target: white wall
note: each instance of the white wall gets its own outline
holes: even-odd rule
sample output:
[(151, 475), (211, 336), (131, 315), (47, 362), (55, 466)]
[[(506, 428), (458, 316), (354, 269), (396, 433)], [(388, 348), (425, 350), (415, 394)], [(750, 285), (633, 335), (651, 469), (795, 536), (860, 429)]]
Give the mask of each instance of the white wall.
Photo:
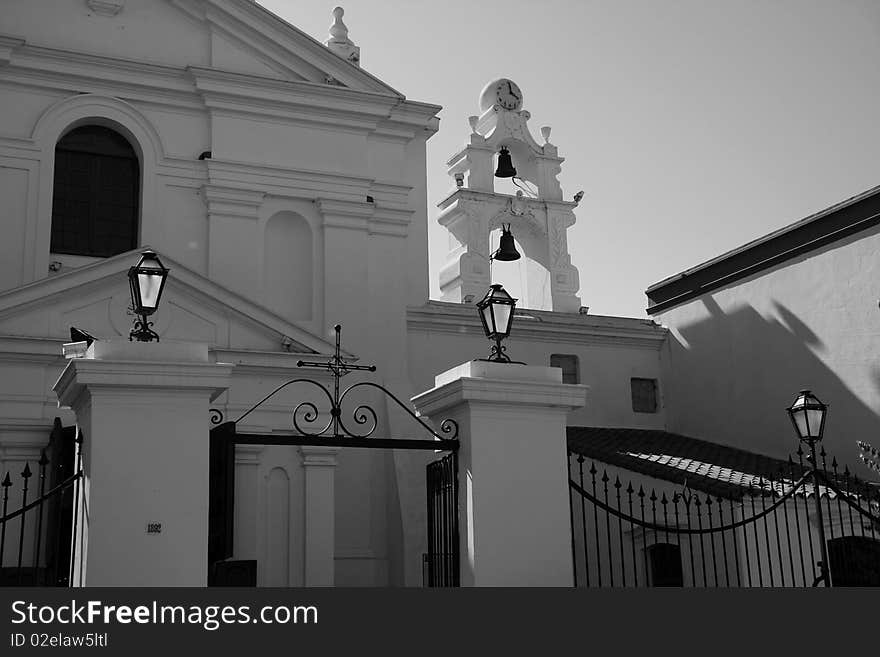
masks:
[(824, 441), (826, 450), (861, 476), (871, 478), (871, 473), (858, 462), (856, 440), (873, 440), (880, 430), (880, 366), (876, 358), (880, 344), (880, 313), (877, 306), (880, 295), (880, 230), (874, 228), (822, 248), (658, 314), (655, 318), (670, 329), (669, 349), (664, 355), (664, 373), (669, 427), (672, 431), (783, 458), (797, 449), (797, 439), (785, 411), (801, 388), (808, 388), (830, 406)]

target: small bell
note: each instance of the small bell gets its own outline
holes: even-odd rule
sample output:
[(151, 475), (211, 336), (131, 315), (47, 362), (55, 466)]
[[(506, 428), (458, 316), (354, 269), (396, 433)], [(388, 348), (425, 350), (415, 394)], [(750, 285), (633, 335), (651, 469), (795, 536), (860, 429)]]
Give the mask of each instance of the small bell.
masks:
[(516, 249), (513, 235), (510, 231), (509, 223), (505, 228), (502, 224), (502, 234), (500, 240), (499, 247), (492, 257), (494, 260), (503, 261), (514, 261), (520, 259), (521, 255)]
[(499, 153), (497, 169), (494, 175), (500, 178), (511, 178), (516, 176), (517, 172), (514, 166), (513, 166), (510, 154), (506, 147), (502, 146)]

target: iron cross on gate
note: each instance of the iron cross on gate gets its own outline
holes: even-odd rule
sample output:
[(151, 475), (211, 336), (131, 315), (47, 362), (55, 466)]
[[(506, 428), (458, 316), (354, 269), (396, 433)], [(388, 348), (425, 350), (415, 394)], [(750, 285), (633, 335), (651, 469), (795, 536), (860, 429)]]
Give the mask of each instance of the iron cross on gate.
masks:
[(337, 323), (334, 327), (335, 337), (335, 351), (333, 356), (329, 361), (323, 362), (299, 360), (296, 366), (317, 369), (325, 369), (332, 373), (334, 380), (334, 387), (331, 411), (333, 431), (334, 436), (339, 436), (339, 419), (341, 414), (340, 397), (340, 379), (351, 372), (356, 370), (375, 372), (377, 368), (373, 365), (365, 366), (348, 364), (341, 356), (341, 325)]

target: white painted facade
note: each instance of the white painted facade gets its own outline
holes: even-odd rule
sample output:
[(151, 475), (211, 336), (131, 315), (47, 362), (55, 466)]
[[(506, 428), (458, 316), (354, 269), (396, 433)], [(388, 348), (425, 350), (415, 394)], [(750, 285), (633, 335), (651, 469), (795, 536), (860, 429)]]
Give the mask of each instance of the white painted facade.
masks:
[(880, 430), (880, 392), (877, 363), (872, 357), (880, 340), (878, 269), (880, 265), (880, 231), (872, 228), (830, 244), (656, 314), (654, 318), (671, 330), (663, 358), (668, 427), (671, 431), (782, 458), (797, 450), (797, 439), (785, 409), (791, 405), (800, 389), (809, 389), (830, 406), (823, 443), (828, 453), (866, 479), (875, 479), (858, 461), (857, 439), (871, 442)]
[[(356, 66), (341, 27), (323, 45), (248, 0), (7, 1), (0, 17), (0, 190), (4, 237), (0, 248), (0, 471), (18, 472), (25, 461), (37, 459), (57, 415), (67, 426), (77, 421), (72, 410), (58, 407), (53, 387), (65, 364), (60, 351), (73, 325), (103, 339), (126, 335), (130, 325), (126, 271), (136, 258), (135, 251), (98, 259), (50, 252), (55, 143), (70, 130), (81, 125), (107, 125), (130, 141), (140, 164), (138, 244), (156, 249), (171, 272), (154, 328), (165, 340), (207, 343), (209, 363), (232, 363), (229, 390), (213, 402), (232, 420), (282, 382), (301, 375), (296, 360), (324, 358), (333, 351), (327, 327), (340, 322), (345, 352), (379, 368), (371, 378), (405, 400), (432, 387), (435, 374), (487, 351), (472, 304), (428, 302), (425, 142), (438, 128), (438, 106), (410, 100)], [(307, 549), (308, 534), (333, 537), (332, 581), (339, 585), (420, 585), (425, 544), (424, 465), (434, 455), (395, 451), (341, 449), (335, 455), (290, 447), (240, 447), (236, 454), (236, 559), (258, 559), (258, 584), (280, 586), (316, 583)], [(546, 267), (553, 280), (545, 311), (525, 311), (516, 320), (510, 353), (533, 365), (549, 365), (551, 354), (575, 354), (591, 401), (569, 417), (569, 423), (664, 428), (666, 421), (663, 384), (658, 414), (632, 413), (628, 386), (631, 375), (659, 379), (665, 330), (650, 321), (579, 315), (577, 272), (569, 263), (565, 231), (573, 222), (575, 202), (564, 201), (555, 178), (560, 160), (550, 141), (538, 147), (526, 129), (527, 112), (500, 114), (491, 106), (486, 108), (467, 150), (475, 158), (509, 131), (518, 130), (524, 174), (541, 187), (543, 199), (524, 201), (479, 185), (474, 168), (465, 187), (443, 202), (441, 222), (475, 202), (482, 223), (498, 220), (506, 208), (528, 254)], [(290, 410), (310, 393), (297, 389), (271, 400), (240, 425), (243, 431), (290, 433)], [(413, 437), (417, 429), (403, 413), (375, 398), (382, 434)], [(320, 495), (334, 510), (335, 524), (308, 512), (307, 497)]]

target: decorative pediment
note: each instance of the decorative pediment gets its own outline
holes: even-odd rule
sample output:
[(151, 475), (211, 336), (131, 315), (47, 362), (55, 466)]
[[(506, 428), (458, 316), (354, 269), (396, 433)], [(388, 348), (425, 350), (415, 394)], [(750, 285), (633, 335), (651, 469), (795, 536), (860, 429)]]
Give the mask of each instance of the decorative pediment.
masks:
[(196, 21), (201, 23), (210, 31), (212, 40), (212, 68), (237, 70), (231, 62), (245, 54), (285, 79), (339, 85), (362, 91), (369, 91), (403, 98), (402, 94), (372, 75), (340, 56), (311, 36), (293, 26), (251, 0), (165, 0)]
[[(251, 351), (326, 354), (334, 352), (334, 345), (243, 297), (215, 283), (160, 253), (160, 257), (170, 272), (159, 310), (150, 318), (162, 339), (204, 342), (215, 348)], [(41, 280), (0, 294), (0, 335), (50, 339), (69, 339), (70, 326), (84, 330), (97, 338), (127, 336), (133, 319), (129, 311), (130, 297), (127, 275), (129, 267), (136, 262), (142, 248)]]

